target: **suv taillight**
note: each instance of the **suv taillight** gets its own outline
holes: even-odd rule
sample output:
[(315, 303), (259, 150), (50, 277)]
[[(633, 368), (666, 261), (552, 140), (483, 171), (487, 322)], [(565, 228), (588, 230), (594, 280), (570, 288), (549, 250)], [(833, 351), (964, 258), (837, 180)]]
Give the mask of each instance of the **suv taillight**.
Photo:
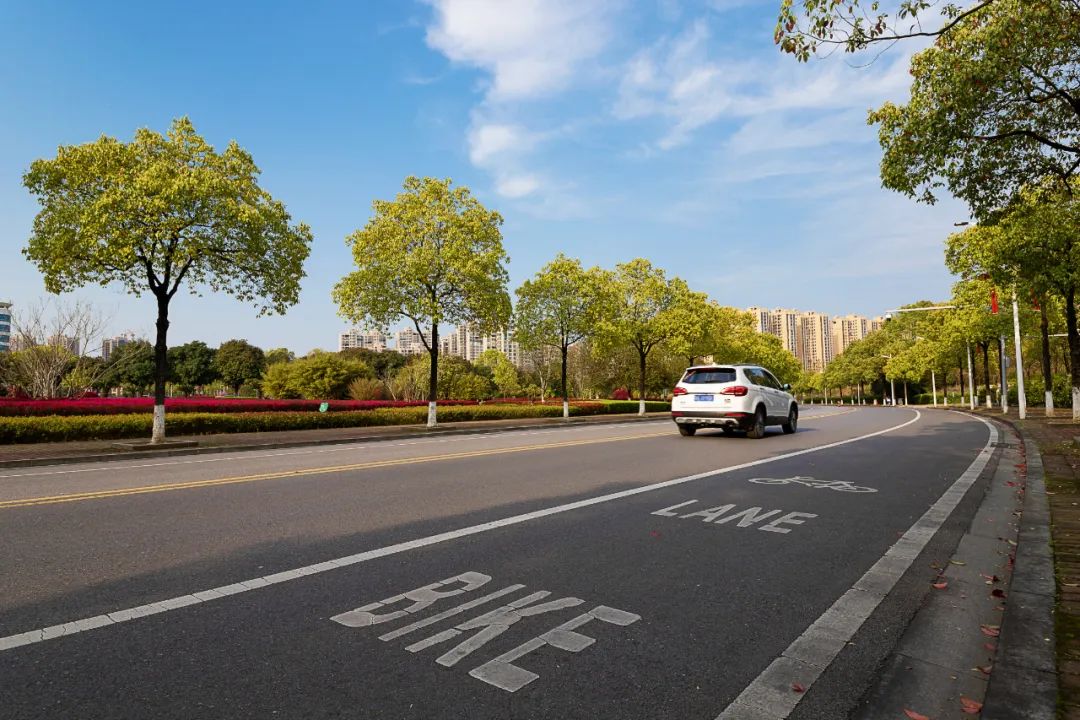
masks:
[(671, 395), (676, 396), (684, 395), (688, 394), (688, 391), (682, 387), (676, 386), (673, 390)]
[(741, 397), (748, 395), (748, 388), (744, 386), (730, 386), (723, 388), (720, 392), (721, 395), (732, 395)]

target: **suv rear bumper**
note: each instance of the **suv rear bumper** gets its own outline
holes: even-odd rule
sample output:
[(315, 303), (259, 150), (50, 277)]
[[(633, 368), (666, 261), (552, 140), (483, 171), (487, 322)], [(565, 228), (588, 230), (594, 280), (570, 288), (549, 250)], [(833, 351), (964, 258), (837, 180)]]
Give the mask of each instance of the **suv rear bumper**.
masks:
[(728, 427), (744, 429), (753, 424), (754, 417), (753, 413), (722, 411), (724, 412), (696, 411), (672, 411), (672, 418), (677, 424), (698, 425), (721, 427)]

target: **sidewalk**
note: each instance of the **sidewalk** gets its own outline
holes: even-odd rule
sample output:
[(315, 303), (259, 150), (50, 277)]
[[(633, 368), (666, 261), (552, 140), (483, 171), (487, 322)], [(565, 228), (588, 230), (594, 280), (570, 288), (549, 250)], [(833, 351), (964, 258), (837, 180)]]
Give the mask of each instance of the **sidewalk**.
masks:
[(598, 415), (570, 418), (535, 418), (447, 423), (430, 430), (424, 425), (387, 426), (181, 436), (170, 437), (168, 441), (190, 441), (198, 443), (198, 448), (129, 451), (117, 449), (114, 440), (77, 441), (50, 443), (31, 443), (0, 445), (0, 468), (73, 463), (81, 462), (224, 452), (239, 450), (273, 449), (430, 436), (434, 434), (467, 434), (551, 426), (637, 422), (668, 418), (669, 412), (657, 412), (644, 415)]
[(1058, 409), (1054, 417), (1046, 417), (1042, 408), (1029, 408), (1026, 420), (1019, 420), (1016, 409), (1012, 408), (1006, 416), (998, 411), (979, 410), (979, 414), (1005, 420), (1019, 429), (1024, 436), (1037, 444), (1041, 453), (1051, 517), (1050, 531), (1057, 581), (1056, 640), (1060, 718), (1080, 720), (1080, 446), (1076, 441), (1080, 436), (1080, 423), (1071, 421), (1071, 411)]

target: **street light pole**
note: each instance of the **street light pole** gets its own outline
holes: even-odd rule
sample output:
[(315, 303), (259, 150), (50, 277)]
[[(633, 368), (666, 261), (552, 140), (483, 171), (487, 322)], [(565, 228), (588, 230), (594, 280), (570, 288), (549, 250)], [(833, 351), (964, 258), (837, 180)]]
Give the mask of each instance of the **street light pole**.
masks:
[(1015, 289), (1013, 295), (1013, 315), (1014, 337), (1016, 364), (1017, 385), (1018, 391), (1018, 410), (1020, 419), (1026, 419), (1026, 400), (1024, 384), (1021, 338), (1017, 299)]
[(934, 408), (938, 407), (937, 395), (936, 386), (936, 374), (934, 369), (932, 367), (931, 371), (932, 381), (933, 402)]
[(973, 412), (976, 407), (976, 403), (974, 383), (971, 345), (969, 341), (967, 344), (967, 363), (969, 386), (970, 404), (970, 408)]
[(1006, 343), (1003, 335), (999, 337), (999, 352), (1001, 360), (1000, 374), (1001, 402), (1002, 412), (1007, 414), (1008, 410), (1007, 366)]

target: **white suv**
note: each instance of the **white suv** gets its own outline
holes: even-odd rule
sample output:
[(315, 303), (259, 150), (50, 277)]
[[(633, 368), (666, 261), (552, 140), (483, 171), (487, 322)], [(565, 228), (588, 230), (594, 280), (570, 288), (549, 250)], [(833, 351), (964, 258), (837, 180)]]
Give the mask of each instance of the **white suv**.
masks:
[(749, 438), (763, 438), (767, 425), (780, 425), (785, 433), (796, 433), (798, 421), (798, 406), (793, 396), (788, 392), (790, 385), (782, 384), (766, 369), (752, 365), (702, 365), (688, 368), (673, 390), (672, 416), (682, 436), (693, 436), (699, 427), (720, 427), (727, 435), (736, 430), (744, 430)]

